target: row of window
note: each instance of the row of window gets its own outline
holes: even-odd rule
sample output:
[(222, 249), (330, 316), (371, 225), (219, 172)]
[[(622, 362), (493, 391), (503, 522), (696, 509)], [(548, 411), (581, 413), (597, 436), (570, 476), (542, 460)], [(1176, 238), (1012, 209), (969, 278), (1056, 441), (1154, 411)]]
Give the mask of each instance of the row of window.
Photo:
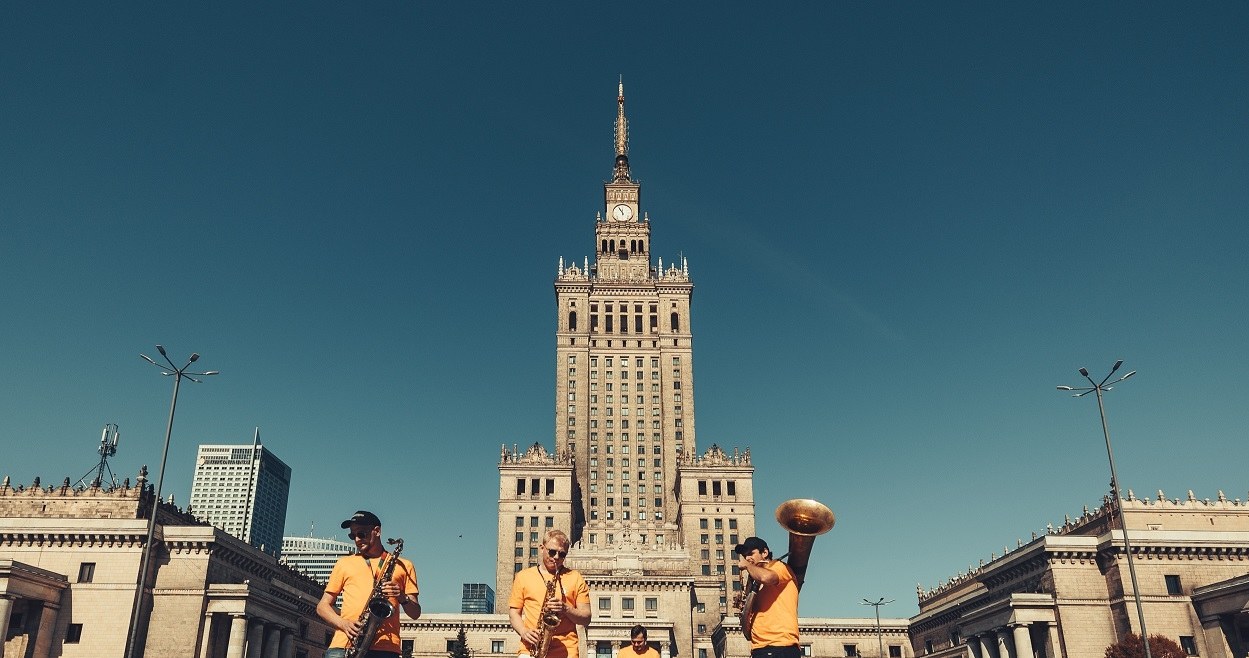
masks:
[[(528, 494), (533, 495), (540, 495), (544, 493), (548, 496), (554, 495), (555, 491), (555, 479), (551, 478), (545, 479), (545, 492), (539, 489), (542, 482), (541, 478), (532, 478), (528, 480), (524, 478), (516, 478), (516, 495), (521, 496)], [(529, 487), (527, 490), (526, 487), (528, 481)]]
[[(638, 356), (636, 357), (622, 355), (617, 357), (609, 356), (602, 357), (604, 366), (608, 368), (613, 367), (614, 359), (617, 360), (621, 368), (627, 368), (632, 357), (636, 368), (643, 368), (645, 357)], [(596, 368), (600, 365), (600, 356), (590, 356), (590, 366)], [(659, 357), (650, 357), (650, 367), (653, 369), (659, 367)], [(681, 356), (671, 356), (671, 364), (678, 367), (681, 363)], [(573, 355), (569, 355), (567, 361), (569, 365), (577, 365), (577, 355)]]
[(736, 496), (736, 484), (734, 480), (723, 481), (715, 480), (711, 481), (703, 480), (699, 480), (697, 484), (698, 490), (698, 495), (703, 496), (708, 495), (708, 484), (710, 483), (710, 487), (711, 495), (716, 496), (725, 495), (721, 492), (727, 492), (727, 496)]

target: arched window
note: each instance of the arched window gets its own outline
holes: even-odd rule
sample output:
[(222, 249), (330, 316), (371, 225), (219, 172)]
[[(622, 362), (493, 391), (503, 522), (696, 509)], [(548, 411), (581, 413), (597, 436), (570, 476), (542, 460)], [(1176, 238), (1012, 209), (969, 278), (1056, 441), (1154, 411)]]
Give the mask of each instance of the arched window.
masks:
[(670, 316), (671, 330), (675, 332), (679, 330), (679, 323), (678, 314), (674, 311)]
[(637, 241), (635, 240), (631, 240), (630, 243), (630, 251), (631, 253), (635, 253), (638, 251), (637, 246)]
[(608, 251), (608, 243), (606, 239), (604, 239), (603, 241), (602, 239), (601, 247), (600, 251), (603, 253), (607, 253)]
[(577, 315), (576, 311), (570, 311), (568, 315), (568, 320), (569, 328), (572, 332), (577, 330)]
[(615, 240), (611, 240), (609, 243), (610, 247), (609, 251), (615, 251)]
[(639, 240), (638, 243), (638, 250), (639, 252), (643, 252), (645, 251), (644, 240)]

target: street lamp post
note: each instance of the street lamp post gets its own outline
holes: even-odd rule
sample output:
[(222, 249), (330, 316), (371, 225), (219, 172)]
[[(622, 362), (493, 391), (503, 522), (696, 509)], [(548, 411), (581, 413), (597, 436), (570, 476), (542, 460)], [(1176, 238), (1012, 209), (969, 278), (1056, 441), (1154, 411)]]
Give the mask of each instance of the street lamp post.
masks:
[(141, 358), (161, 369), (162, 375), (174, 377), (174, 384), (157, 484), (152, 506), (149, 515), (139, 571), (137, 578), (137, 586), (133, 604), (126, 650), (126, 658), (132, 658), (142, 653), (138, 648), (137, 638), (139, 626), (139, 620), (142, 609), (156, 521), (157, 513), (161, 499), (164, 473), (180, 385), (183, 378), (196, 383), (201, 381), (196, 377), (216, 375), (219, 371), (187, 372), (192, 363), (199, 359), (199, 353), (193, 353), (185, 365), (179, 368), (169, 358), (164, 347), (156, 344), (156, 349), (169, 366), (167, 368), (146, 355), (140, 354)]
[(1137, 371), (1131, 371), (1113, 381), (1107, 383), (1124, 362), (1120, 359), (1113, 364), (1110, 372), (1099, 382), (1094, 381), (1085, 367), (1079, 368), (1079, 373), (1089, 382), (1090, 386), (1075, 387), (1062, 385), (1056, 386), (1059, 391), (1077, 391), (1072, 397), (1082, 397), (1091, 392), (1095, 393), (1111, 472), (1111, 494), (1118, 513), (1133, 590), (1133, 595), (1143, 642), (1145, 658), (1152, 658), (1132, 551), (1120, 493), (1119, 484), (1103, 402), (1103, 392), (1110, 390), (1117, 384), (1135, 375)]
[(885, 600), (882, 596), (876, 601), (870, 601), (866, 598), (862, 599), (862, 605), (868, 605), (874, 607), (876, 620), (876, 628), (878, 639), (878, 655), (882, 658), (884, 658), (883, 641), (882, 631), (880, 621), (880, 607), (894, 602), (894, 600)]

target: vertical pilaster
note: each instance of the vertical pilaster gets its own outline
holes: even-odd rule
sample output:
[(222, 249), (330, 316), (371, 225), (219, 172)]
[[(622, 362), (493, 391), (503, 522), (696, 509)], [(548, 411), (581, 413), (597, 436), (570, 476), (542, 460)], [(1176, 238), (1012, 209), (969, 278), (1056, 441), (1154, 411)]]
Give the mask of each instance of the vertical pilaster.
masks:
[(266, 634), (263, 652), (263, 658), (278, 658), (282, 628), (275, 624), (271, 624), (266, 627)]
[(242, 614), (233, 614), (231, 618), (230, 632), (227, 649), (227, 658), (244, 658), (247, 635), (248, 620), (246, 616)]
[(278, 654), (279, 658), (294, 658), (295, 654), (294, 637), (294, 629), (282, 629), (280, 641), (280, 646)]
[(49, 658), (60, 607), (44, 602), (40, 610), (40, 617), (30, 656), (34, 658)]
[(1029, 625), (1022, 623), (1016, 623), (1011, 626), (1016, 658), (1035, 658), (1032, 646)]
[(197, 654), (197, 658), (208, 658), (211, 654), (213, 631), (214, 612), (206, 612), (202, 623), (200, 648)]
[(978, 637), (974, 635), (966, 638), (965, 642), (970, 658), (984, 658), (982, 654), (981, 648)]
[(254, 618), (249, 625), (247, 637), (246, 658), (261, 658), (261, 652), (263, 644), (264, 625), (263, 621)]
[(1010, 632), (1006, 627), (1002, 627), (995, 630), (999, 658), (1015, 658), (1013, 647), (1013, 643), (1010, 636)]
[(1062, 650), (1060, 636), (1058, 630), (1058, 625), (1057, 621), (1050, 621), (1045, 623), (1047, 624), (1047, 637), (1046, 654), (1047, 658), (1064, 658), (1064, 654)]
[(4, 657), (4, 638), (7, 638), (7, 633), (13, 605), (13, 598), (9, 596), (0, 596), (0, 658)]
[(999, 658), (997, 640), (995, 635), (991, 630), (977, 636), (981, 646), (981, 654), (982, 658)]

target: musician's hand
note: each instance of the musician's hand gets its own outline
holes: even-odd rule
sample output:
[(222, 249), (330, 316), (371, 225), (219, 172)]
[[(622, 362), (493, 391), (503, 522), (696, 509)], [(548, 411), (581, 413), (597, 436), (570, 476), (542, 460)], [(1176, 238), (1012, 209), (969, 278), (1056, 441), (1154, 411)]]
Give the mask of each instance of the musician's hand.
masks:
[(526, 629), (525, 633), (521, 634), (520, 637), (523, 642), (530, 647), (534, 647), (540, 637), (540, 632), (536, 629)]
[(347, 635), (349, 642), (354, 641), (355, 637), (360, 633), (364, 625), (364, 621), (359, 619), (354, 621), (350, 621), (345, 618), (340, 617), (340, 622), (339, 629)]
[(382, 584), (381, 591), (382, 595), (391, 598), (399, 598), (402, 592), (398, 584), (397, 584), (392, 581)]
[(553, 613), (562, 619), (567, 606), (563, 600), (552, 599), (547, 601), (546, 601), (543, 607), (544, 611)]

